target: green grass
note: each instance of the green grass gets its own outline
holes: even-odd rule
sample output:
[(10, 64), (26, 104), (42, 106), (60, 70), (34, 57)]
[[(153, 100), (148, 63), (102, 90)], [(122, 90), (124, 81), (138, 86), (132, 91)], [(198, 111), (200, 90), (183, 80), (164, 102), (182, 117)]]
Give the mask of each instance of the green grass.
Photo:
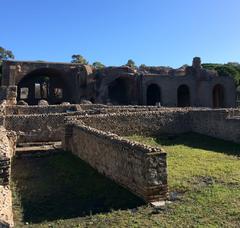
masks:
[(29, 222), (33, 228), (42, 225), (48, 226), (50, 224), (59, 224), (66, 225), (69, 223), (65, 219), (79, 218), (80, 219), (89, 216), (93, 216), (99, 213), (106, 213), (115, 210), (123, 210), (137, 207), (144, 204), (142, 200), (108, 179), (98, 173), (85, 163), (78, 158), (65, 151), (56, 155), (38, 158), (36, 157), (21, 159), (14, 159), (12, 174), (13, 178), (12, 185), (14, 201), (13, 205), (15, 222), (18, 228)]
[(138, 136), (132, 136), (127, 138), (155, 147), (160, 146), (168, 153), (168, 178), (170, 195), (172, 202), (163, 210), (157, 213), (150, 207), (144, 204), (141, 200), (111, 181), (100, 175), (79, 159), (69, 154), (65, 153), (44, 158), (20, 159), (15, 160), (13, 166), (13, 180), (14, 212), (16, 227), (20, 227), (27, 223), (32, 227), (240, 227), (240, 145), (195, 134), (184, 134), (172, 139), (167, 137), (149, 138)]

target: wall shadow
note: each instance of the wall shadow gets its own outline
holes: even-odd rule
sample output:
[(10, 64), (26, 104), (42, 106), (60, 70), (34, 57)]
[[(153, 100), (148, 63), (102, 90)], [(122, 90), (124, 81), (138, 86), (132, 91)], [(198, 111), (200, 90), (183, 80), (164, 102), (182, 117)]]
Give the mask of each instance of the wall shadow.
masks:
[[(32, 223), (40, 223), (44, 221), (52, 221), (60, 219), (66, 219), (80, 217), (102, 213), (106, 213), (112, 210), (122, 210), (134, 208), (145, 204), (142, 200), (128, 191), (107, 178), (101, 175), (88, 165), (77, 157), (67, 152), (58, 153), (60, 154), (39, 158), (30, 158), (14, 159), (12, 167), (12, 187), (14, 195), (13, 206), (15, 219)], [(22, 218), (15, 218), (21, 214)]]
[(176, 145), (185, 145), (194, 148), (202, 149), (212, 151), (214, 152), (228, 154), (226, 155), (240, 156), (240, 144), (235, 143), (219, 139), (217, 139), (212, 137), (199, 134), (195, 133), (184, 133), (186, 134), (174, 135), (161, 135), (157, 137), (156, 138), (156, 142), (159, 144), (163, 146)]

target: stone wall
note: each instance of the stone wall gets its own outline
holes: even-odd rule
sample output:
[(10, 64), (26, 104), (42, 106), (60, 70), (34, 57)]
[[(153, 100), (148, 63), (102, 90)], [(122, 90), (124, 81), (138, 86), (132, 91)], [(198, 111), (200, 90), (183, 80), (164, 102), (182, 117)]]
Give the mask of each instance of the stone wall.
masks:
[(18, 105), (14, 106), (6, 106), (6, 114), (9, 115), (23, 115), (40, 114), (44, 114), (59, 113), (63, 113), (75, 111), (80, 111), (82, 110), (80, 105), (58, 105), (40, 106), (21, 106)]
[(65, 122), (65, 117), (70, 116), (83, 114), (86, 112), (73, 112), (71, 113), (61, 113), (49, 114), (27, 115), (7, 115), (5, 118), (5, 127), (9, 130), (13, 130), (17, 133), (18, 137), (18, 143), (29, 142), (46, 142), (61, 141), (63, 133)]
[(10, 106), (6, 106), (6, 114), (9, 115), (22, 115), (41, 114), (62, 113), (67, 113), (75, 111), (82, 111), (96, 110), (100, 110), (104, 108), (108, 108), (108, 106), (102, 105), (95, 105), (75, 104), (71, 104), (69, 105), (55, 105), (41, 106), (35, 105), (37, 106), (24, 106), (18, 105)]
[(6, 111), (6, 101), (4, 100), (2, 101), (0, 101), (0, 126), (3, 126), (4, 124), (5, 117)]
[(141, 135), (152, 136), (162, 134), (176, 134), (188, 132), (191, 130), (189, 114), (187, 109), (163, 109), (159, 111), (141, 111), (137, 110), (134, 112), (127, 112), (110, 114), (106, 114), (87, 116), (76, 116), (68, 118), (69, 120), (76, 121), (80, 121), (85, 124), (89, 126), (103, 131), (110, 132), (123, 136), (131, 135), (136, 134)]
[(11, 160), (15, 152), (16, 142), (16, 135), (15, 133), (6, 131), (3, 127), (0, 127), (0, 227), (12, 227), (13, 225), (12, 201), (12, 195), (10, 187), (11, 163)]
[(16, 142), (16, 134), (13, 132), (6, 131), (3, 127), (0, 127), (0, 185), (8, 185), (10, 181), (10, 165), (11, 159), (13, 156), (15, 152)]
[(163, 200), (167, 198), (167, 173), (166, 154), (158, 148), (153, 148), (141, 145), (141, 144), (131, 142), (113, 134), (101, 131), (79, 124), (68, 124), (65, 130), (65, 138), (64, 149), (70, 151), (88, 163), (100, 172), (131, 191), (135, 194), (141, 197), (148, 202)]
[(234, 109), (222, 109), (218, 110), (192, 110), (190, 113), (191, 121), (191, 125), (192, 131), (198, 133), (221, 139), (238, 143), (240, 143), (240, 110)]

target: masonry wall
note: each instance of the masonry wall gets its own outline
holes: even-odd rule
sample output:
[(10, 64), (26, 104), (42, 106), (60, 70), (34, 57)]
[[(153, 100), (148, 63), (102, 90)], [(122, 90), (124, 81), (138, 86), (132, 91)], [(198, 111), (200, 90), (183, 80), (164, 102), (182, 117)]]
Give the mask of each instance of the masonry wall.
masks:
[(49, 114), (27, 115), (7, 115), (5, 118), (5, 127), (9, 130), (13, 130), (17, 133), (18, 137), (18, 143), (29, 142), (42, 142), (57, 141), (61, 141), (64, 130), (65, 120), (65, 116), (70, 116), (84, 114), (84, 112), (74, 112), (70, 113), (63, 113)]
[[(94, 114), (113, 112), (121, 113), (124, 112), (139, 112), (146, 109), (145, 108), (135, 107), (112, 107), (97, 105), (98, 106), (90, 105), (53, 105), (49, 106), (7, 106), (4, 112), (8, 115), (0, 115), (0, 119), (1, 123), (5, 125), (6, 129), (16, 131), (18, 138), (18, 143), (27, 142), (40, 142), (57, 141), (61, 141), (66, 117), (72, 117), (81, 115), (82, 117), (86, 116), (90, 116)], [(104, 121), (100, 122), (104, 125)], [(96, 117), (95, 119), (97, 123)]]
[(115, 133), (115, 134), (124, 136), (136, 134), (140, 135), (153, 136), (161, 134), (176, 134), (183, 133), (191, 131), (190, 120), (188, 112), (186, 109), (165, 109), (167, 110), (153, 112), (149, 111), (148, 112), (144, 111), (128, 112), (111, 114), (99, 115), (85, 116), (69, 118), (75, 121), (80, 121), (85, 124), (89, 126), (103, 131)]
[(148, 202), (163, 200), (167, 198), (167, 173), (166, 154), (158, 148), (152, 148), (144, 146), (140, 144), (131, 142), (123, 139), (116, 135), (110, 133), (106, 133), (80, 124), (71, 124), (66, 127), (64, 148), (79, 157), (101, 173), (128, 189)]
[(11, 160), (15, 152), (16, 142), (16, 135), (15, 133), (6, 131), (3, 127), (0, 127), (0, 227), (12, 227), (13, 225), (12, 201), (12, 195), (10, 187), (11, 163)]
[(240, 111), (236, 109), (222, 109), (218, 110), (200, 110), (192, 111), (190, 112), (191, 120), (191, 125), (192, 131), (198, 133), (210, 136), (221, 139), (238, 143), (240, 143)]
[(16, 142), (16, 134), (13, 132), (6, 131), (1, 125), (0, 130), (0, 185), (8, 185), (10, 181), (10, 174), (11, 166), (10, 168), (11, 159), (13, 156), (15, 152)]
[(135, 112), (158, 111), (164, 110), (169, 108), (160, 107), (152, 106), (106, 106), (99, 109), (99, 110), (101, 114), (120, 113), (118, 114), (125, 112)]
[(21, 106), (18, 105), (14, 106), (6, 106), (6, 114), (9, 115), (22, 115), (41, 114), (45, 114), (58, 113), (62, 113), (76, 111), (80, 111), (82, 110), (80, 105), (58, 105), (40, 106)]
[(41, 106), (35, 105), (37, 106), (23, 106), (19, 105), (11, 106), (6, 106), (6, 114), (9, 115), (22, 115), (41, 114), (61, 113), (63, 113), (75, 111), (80, 111), (84, 110), (85, 111), (94, 110), (98, 109), (99, 110), (103, 108), (107, 108), (109, 106), (101, 105), (94, 105), (88, 104), (90, 105), (84, 104), (71, 104), (69, 105), (55, 105)]

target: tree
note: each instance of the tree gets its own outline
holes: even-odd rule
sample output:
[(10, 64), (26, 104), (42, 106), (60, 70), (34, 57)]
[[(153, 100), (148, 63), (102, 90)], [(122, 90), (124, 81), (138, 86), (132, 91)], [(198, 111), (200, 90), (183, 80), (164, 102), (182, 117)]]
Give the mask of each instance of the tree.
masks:
[(224, 76), (233, 77), (237, 85), (240, 85), (240, 69), (237, 63), (219, 64), (213, 64), (210, 63), (206, 64), (202, 64), (203, 68), (211, 70), (216, 70), (220, 76)]
[(76, 63), (84, 65), (87, 65), (88, 63), (88, 61), (81, 55), (77, 54), (77, 56), (75, 53), (73, 56), (72, 54), (72, 59), (71, 63)]
[(141, 69), (143, 69), (147, 67), (145, 64), (142, 64), (138, 67)]
[(129, 59), (126, 65), (127, 66), (131, 68), (136, 68), (135, 62), (131, 59)]
[(2, 60), (13, 59), (14, 59), (14, 55), (13, 55), (12, 51), (5, 49), (2, 47), (0, 47), (0, 62), (2, 62)]
[(96, 69), (100, 69), (105, 67), (105, 65), (100, 62), (97, 61), (92, 64)]
[(1, 82), (2, 74), (2, 61), (5, 60), (10, 59), (14, 59), (14, 55), (13, 55), (12, 51), (5, 49), (4, 48), (0, 46), (0, 80)]

